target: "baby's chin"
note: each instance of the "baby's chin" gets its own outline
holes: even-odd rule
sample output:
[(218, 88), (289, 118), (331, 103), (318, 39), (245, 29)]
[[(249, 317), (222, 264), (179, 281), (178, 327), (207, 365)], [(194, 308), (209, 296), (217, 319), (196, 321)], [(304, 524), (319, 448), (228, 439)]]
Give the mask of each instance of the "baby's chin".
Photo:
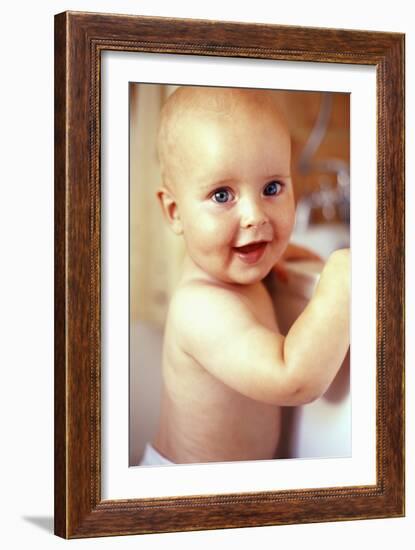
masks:
[(233, 282), (234, 284), (245, 285), (252, 285), (256, 284), (260, 282), (267, 276), (270, 271), (270, 269), (267, 270), (265, 270), (260, 271), (262, 272), (245, 274), (240, 276), (235, 277)]
[(254, 268), (248, 269), (236, 269), (230, 270), (224, 273), (219, 273), (211, 274), (213, 278), (221, 282), (222, 283), (238, 285), (253, 285), (258, 283), (264, 279), (268, 274), (271, 270), (271, 267), (267, 268), (263, 266), (255, 266)]
[(257, 264), (251, 265), (244, 264), (239, 260), (223, 265), (219, 265), (213, 266), (211, 261), (207, 262), (203, 259), (189, 257), (201, 276), (213, 283), (233, 285), (253, 285), (258, 283), (264, 279), (270, 272), (275, 262), (273, 257), (260, 260)]

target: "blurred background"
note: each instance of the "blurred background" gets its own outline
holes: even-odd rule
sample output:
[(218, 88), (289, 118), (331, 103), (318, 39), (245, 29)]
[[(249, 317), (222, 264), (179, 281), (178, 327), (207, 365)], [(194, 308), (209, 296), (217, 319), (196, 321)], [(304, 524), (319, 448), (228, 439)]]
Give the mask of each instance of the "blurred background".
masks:
[[(130, 465), (138, 464), (146, 441), (150, 441), (156, 427), (161, 385), (161, 351), (164, 325), (170, 297), (179, 277), (184, 251), (182, 239), (173, 234), (165, 222), (155, 194), (161, 182), (156, 150), (156, 137), (160, 111), (168, 96), (175, 90), (177, 86), (130, 83)], [(334, 249), (349, 247), (350, 194), (350, 94), (344, 93), (289, 91), (273, 91), (276, 101), (286, 117), (292, 137), (292, 172), (296, 201), (296, 225), (291, 241), (314, 249), (325, 260)], [(286, 457), (347, 456), (350, 452), (349, 362), (341, 370), (325, 399), (287, 414), (286, 424), (290, 426), (290, 437), (286, 437), (281, 453)], [(321, 266), (299, 262), (289, 271), (289, 284), (281, 288), (277, 281), (273, 288), (274, 304), (283, 313), (279, 321), (286, 331), (305, 306), (317, 282)], [(320, 438), (316, 437), (315, 424), (325, 427)], [(328, 415), (332, 423), (332, 432), (326, 428)]]

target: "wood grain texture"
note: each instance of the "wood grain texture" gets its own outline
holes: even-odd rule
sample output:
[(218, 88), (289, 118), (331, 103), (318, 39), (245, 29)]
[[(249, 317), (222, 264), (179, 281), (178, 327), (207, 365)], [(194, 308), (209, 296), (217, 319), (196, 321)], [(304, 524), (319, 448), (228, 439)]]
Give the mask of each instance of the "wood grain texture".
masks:
[[(67, 513), (66, 498), (66, 386), (65, 378), (66, 370), (65, 352), (66, 344), (66, 291), (65, 287), (66, 273), (66, 252), (65, 248), (66, 238), (66, 225), (65, 206), (66, 202), (65, 189), (66, 155), (66, 89), (64, 85), (55, 86), (55, 116), (54, 120), (55, 134), (54, 197), (55, 202), (54, 215), (54, 243), (55, 265), (54, 296), (54, 346), (55, 366), (54, 389), (55, 396), (54, 403), (54, 436), (55, 442), (54, 465), (54, 483), (55, 497), (54, 504), (55, 532), (62, 534), (66, 532), (65, 522)], [(55, 83), (64, 83), (66, 79), (66, 57), (65, 53), (66, 37), (66, 26), (58, 23), (55, 27)]]
[[(55, 533), (66, 538), (268, 525), (400, 516), (404, 514), (404, 147), (404, 36), (399, 34), (159, 18), (66, 12), (55, 17)], [(374, 486), (242, 494), (111, 501), (101, 502), (101, 462), (100, 257), (100, 51), (115, 50), (342, 63), (375, 65), (377, 70), (377, 151), (378, 155), (377, 214), (377, 482)]]

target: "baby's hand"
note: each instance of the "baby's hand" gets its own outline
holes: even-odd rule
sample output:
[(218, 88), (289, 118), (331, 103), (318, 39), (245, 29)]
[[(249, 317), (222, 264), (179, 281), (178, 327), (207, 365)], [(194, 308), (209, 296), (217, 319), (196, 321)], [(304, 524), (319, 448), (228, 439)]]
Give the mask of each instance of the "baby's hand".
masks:
[(322, 277), (330, 277), (340, 285), (343, 290), (350, 290), (350, 248), (345, 249), (339, 249), (333, 252), (329, 257), (323, 270)]
[(292, 243), (289, 243), (285, 251), (273, 269), (279, 279), (283, 282), (288, 282), (287, 272), (284, 266), (285, 262), (305, 260), (323, 261), (321, 257), (317, 254), (309, 249), (303, 247)]

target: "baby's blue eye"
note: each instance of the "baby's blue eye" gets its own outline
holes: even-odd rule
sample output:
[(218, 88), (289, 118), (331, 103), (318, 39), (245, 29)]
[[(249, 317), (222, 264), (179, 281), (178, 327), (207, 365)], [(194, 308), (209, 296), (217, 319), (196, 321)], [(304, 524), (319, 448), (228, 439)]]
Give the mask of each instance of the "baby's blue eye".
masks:
[(223, 188), (225, 189), (218, 189), (218, 190), (214, 192), (212, 196), (215, 202), (220, 203), (225, 203), (231, 200), (232, 196), (228, 189)]
[(269, 196), (279, 194), (282, 188), (282, 184), (280, 182), (276, 181), (271, 181), (273, 182), (268, 183), (265, 188), (264, 191), (264, 195)]

